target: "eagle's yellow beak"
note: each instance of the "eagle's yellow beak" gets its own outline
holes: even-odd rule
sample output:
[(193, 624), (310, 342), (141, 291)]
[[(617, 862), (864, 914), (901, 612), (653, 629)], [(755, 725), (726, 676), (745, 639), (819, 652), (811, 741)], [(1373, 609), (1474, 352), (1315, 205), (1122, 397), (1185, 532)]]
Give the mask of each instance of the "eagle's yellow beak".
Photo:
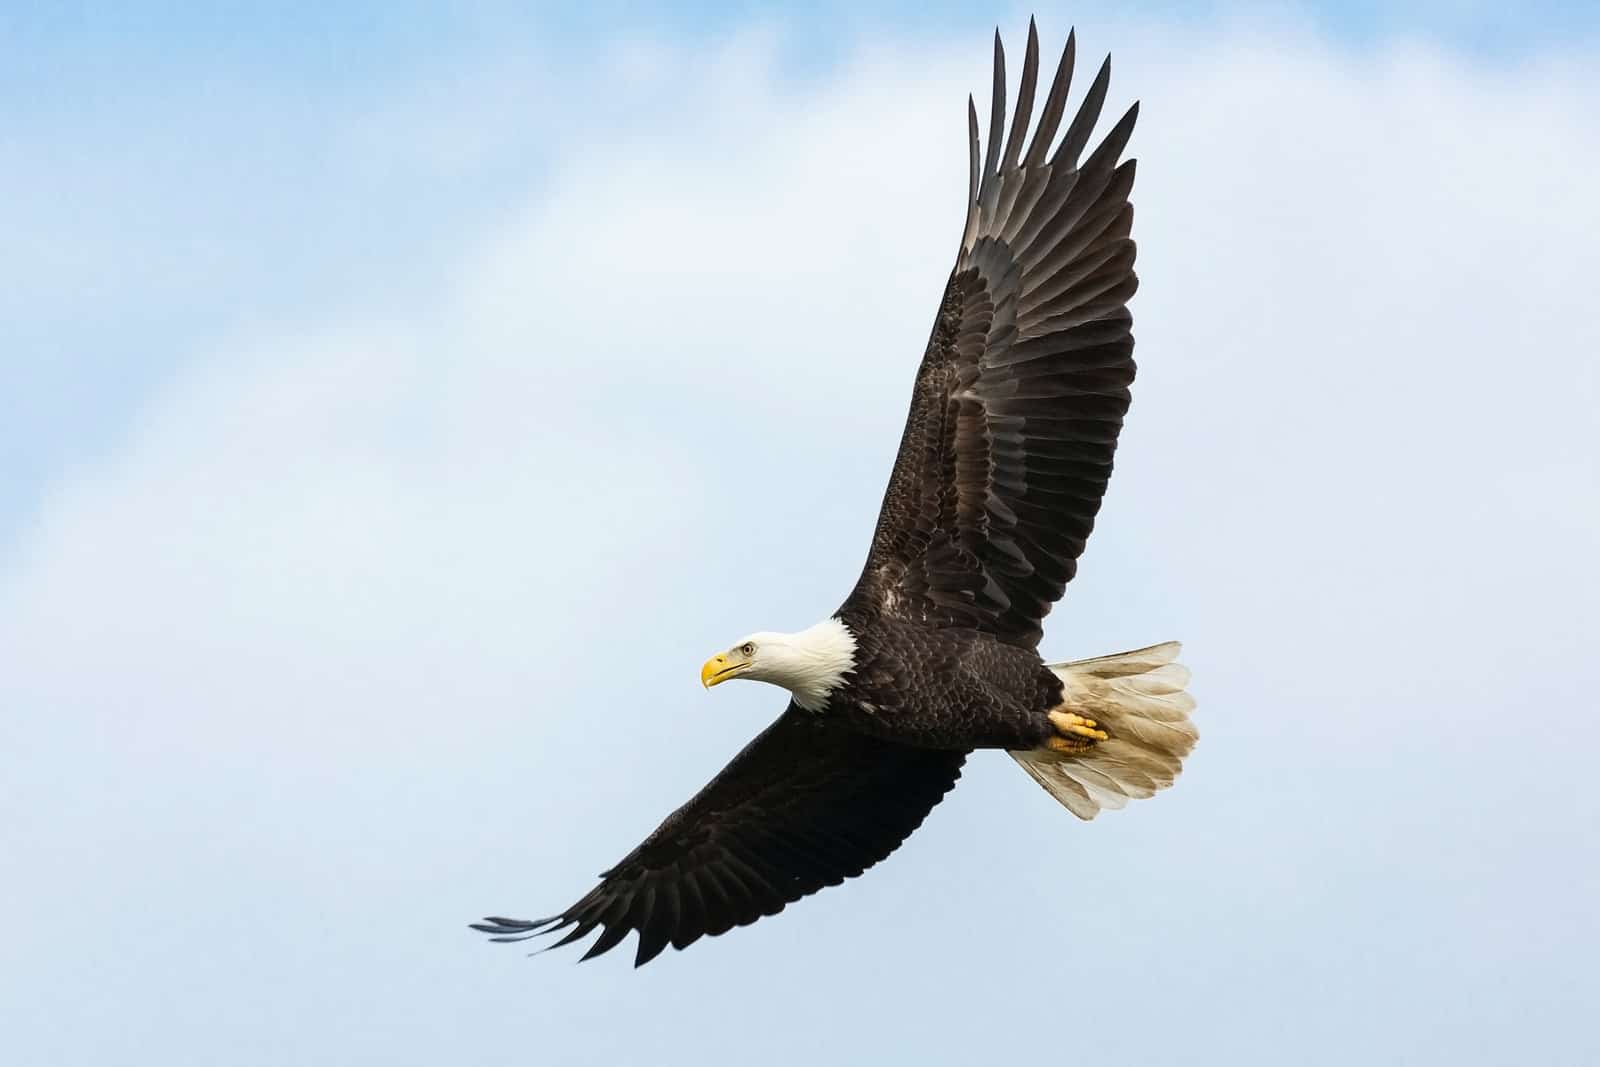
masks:
[(748, 666), (748, 662), (730, 657), (729, 653), (719, 653), (706, 661), (702, 667), (701, 678), (703, 686), (708, 689), (735, 676)]

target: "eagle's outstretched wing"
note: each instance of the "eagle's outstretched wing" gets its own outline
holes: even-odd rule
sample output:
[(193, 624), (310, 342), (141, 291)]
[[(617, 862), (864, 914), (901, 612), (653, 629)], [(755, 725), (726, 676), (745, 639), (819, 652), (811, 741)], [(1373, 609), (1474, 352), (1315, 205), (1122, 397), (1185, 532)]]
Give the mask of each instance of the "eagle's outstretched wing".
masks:
[(980, 168), (976, 112), (969, 99), (971, 158), (968, 212), (961, 245), (914, 387), (911, 407), (864, 571), (843, 612), (901, 617), (930, 625), (974, 627), (1026, 648), (1038, 644), (1042, 619), (1070, 581), (1100, 506), (1135, 371), (1128, 301), (1136, 289), (1130, 195), (1135, 161), (1117, 162), (1136, 121), (1137, 103), (1115, 124), (1098, 148), (1078, 162), (1101, 112), (1110, 74), (1107, 58), (1055, 152), (1049, 155), (1063, 112), (1074, 61), (1075, 43), (1070, 35), (1032, 141), (1023, 153), (1038, 71), (1037, 34), (1031, 23), (1016, 114), (1002, 151), (1005, 104), (1004, 56), (996, 35), (993, 103), (986, 151)]
[(604, 875), (600, 884), (561, 914), (534, 922), (494, 917), (472, 927), (509, 942), (571, 928), (555, 945), (571, 943), (598, 928), (602, 931), (583, 959), (613, 949), (631, 931), (639, 931), (635, 966), (651, 960), (670, 943), (680, 950), (705, 935), (714, 936), (782, 910), (786, 904), (860, 873), (892, 852), (917, 827), (959, 777), (966, 753), (909, 748), (850, 732), (791, 704), (787, 711), (755, 739), (693, 799), (673, 813), (634, 851)]

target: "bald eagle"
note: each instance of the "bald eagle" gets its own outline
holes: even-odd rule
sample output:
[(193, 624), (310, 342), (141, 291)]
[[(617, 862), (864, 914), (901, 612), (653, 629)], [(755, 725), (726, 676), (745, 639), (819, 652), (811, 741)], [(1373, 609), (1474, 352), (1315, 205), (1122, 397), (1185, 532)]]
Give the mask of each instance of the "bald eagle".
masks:
[(1071, 579), (1101, 504), (1135, 373), (1129, 301), (1136, 289), (1130, 203), (1135, 161), (1118, 162), (1135, 124), (1137, 103), (1083, 156), (1109, 87), (1108, 57), (1057, 144), (1074, 65), (1075, 36), (1069, 36), (1031, 140), (1027, 135), (1038, 71), (1038, 35), (1031, 20), (1017, 106), (1006, 139), (1004, 50), (995, 34), (992, 115), (980, 161), (976, 110), (968, 97), (969, 183), (961, 242), (915, 381), (906, 425), (861, 578), (834, 615), (799, 633), (754, 632), (706, 661), (700, 677), (707, 688), (735, 679), (761, 680), (787, 689), (791, 699), (781, 716), (573, 905), (555, 916), (529, 921), (492, 917), (472, 927), (508, 942), (566, 930), (559, 946), (601, 931), (583, 959), (604, 953), (637, 931), (636, 964), (781, 911), (789, 903), (860, 874), (899, 847), (954, 784), (975, 749), (1003, 749), (1071, 813), (1084, 820), (1171, 785), (1197, 738), (1176, 642), (1074, 663), (1046, 663), (1037, 651), (1043, 619)]

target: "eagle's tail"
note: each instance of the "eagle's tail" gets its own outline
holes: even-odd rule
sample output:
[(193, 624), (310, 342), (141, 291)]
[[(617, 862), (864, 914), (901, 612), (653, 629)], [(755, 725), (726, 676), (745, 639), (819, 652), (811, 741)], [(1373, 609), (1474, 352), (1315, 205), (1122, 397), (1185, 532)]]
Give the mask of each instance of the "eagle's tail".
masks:
[(1061, 720), (1084, 722), (1053, 746), (1010, 753), (1035, 780), (1077, 816), (1088, 821), (1104, 808), (1122, 808), (1130, 798), (1145, 798), (1172, 784), (1199, 735), (1189, 716), (1196, 703), (1186, 691), (1190, 672), (1175, 661), (1182, 647), (1175, 641), (1137, 650), (1048, 667), (1064, 682)]

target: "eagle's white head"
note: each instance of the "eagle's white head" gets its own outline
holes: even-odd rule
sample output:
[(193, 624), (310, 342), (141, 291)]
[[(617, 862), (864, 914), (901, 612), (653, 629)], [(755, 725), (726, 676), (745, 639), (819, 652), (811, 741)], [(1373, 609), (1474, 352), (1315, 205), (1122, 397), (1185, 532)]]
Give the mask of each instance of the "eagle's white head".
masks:
[(701, 677), (703, 685), (708, 688), (734, 678), (745, 678), (772, 683), (790, 691), (796, 703), (810, 711), (819, 711), (824, 707), (829, 696), (855, 666), (856, 639), (847, 626), (836, 618), (831, 618), (797, 633), (757, 632), (743, 638), (726, 651), (712, 657), (702, 666)]

